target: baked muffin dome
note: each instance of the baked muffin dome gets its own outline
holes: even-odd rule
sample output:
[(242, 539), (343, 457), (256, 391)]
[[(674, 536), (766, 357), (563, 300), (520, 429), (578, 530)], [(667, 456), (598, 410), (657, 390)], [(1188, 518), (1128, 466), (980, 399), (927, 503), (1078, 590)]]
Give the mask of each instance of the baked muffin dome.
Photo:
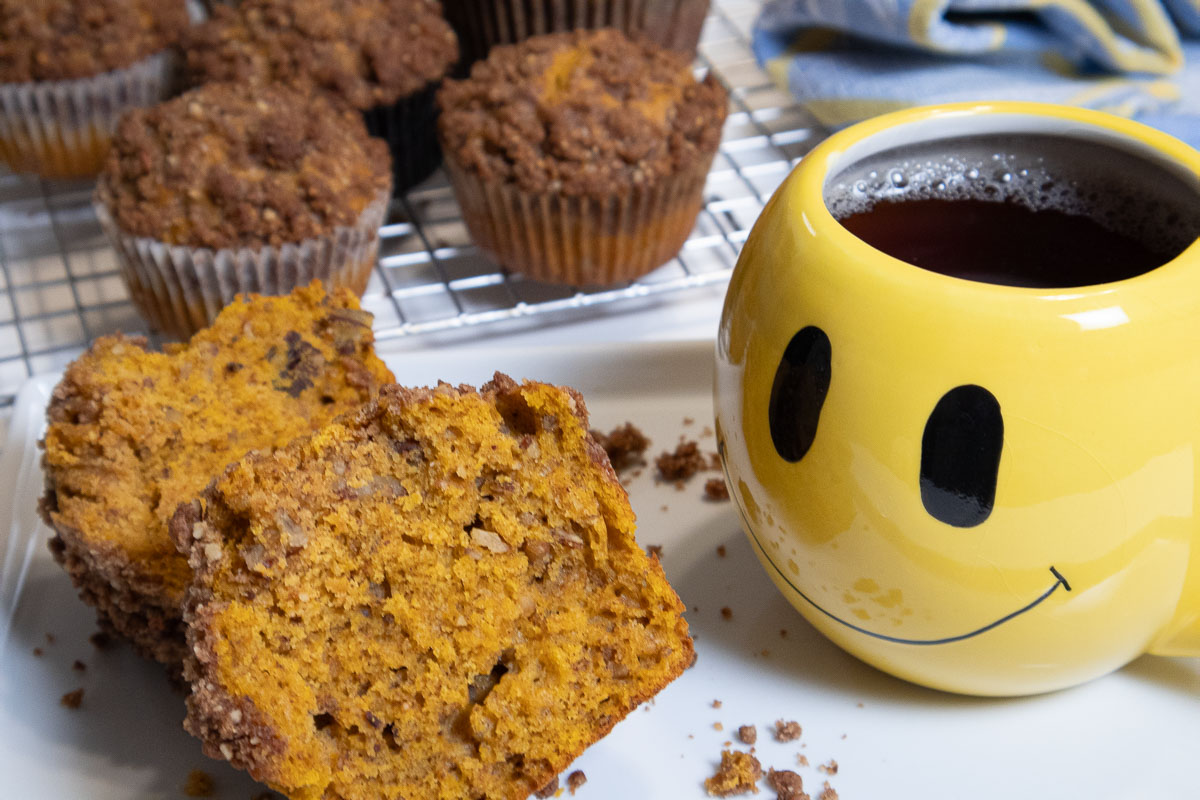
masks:
[(446, 82), (438, 97), (442, 112), (439, 125), (444, 149), (459, 167), (487, 181), (513, 184), (528, 192), (553, 192), (567, 195), (611, 193), (681, 172), (717, 150), (728, 95), (711, 74), (697, 83), (687, 58), (643, 40), (632, 40), (613, 29), (537, 36), (518, 45), (494, 48), (487, 59), (474, 65), (468, 80)]
[(360, 110), (390, 104), (440, 79), (458, 58), (457, 41), (436, 0), (245, 0), (236, 7), (216, 7), (212, 19), (190, 32), (185, 46), (187, 80), (192, 84), (219, 81), (289, 84), (307, 90), (321, 88)]
[(325, 235), (339, 226), (352, 226), (367, 207), (388, 190), (390, 179), (386, 144), (368, 136), (360, 116), (319, 96), (311, 97), (281, 86), (211, 84), (191, 91), (156, 107), (132, 111), (119, 124), (96, 194), (123, 233), (191, 247), (224, 248), (275, 246)]
[(15, 0), (0, 0), (0, 82), (13, 83), (81, 78), (125, 67), (175, 44), (190, 23), (184, 0)]
[(362, 112), (369, 131), (387, 142), (392, 155), (393, 187), (398, 194), (429, 176), (441, 161), (436, 134), (434, 94), (441, 78), (458, 59), (457, 37), (442, 16), (438, 0), (246, 0), (235, 8), (218, 7), (212, 20), (196, 29), (186, 44), (187, 75), (192, 84), (214, 81), (284, 83), (308, 91), (322, 90)]
[(506, 269), (543, 281), (575, 285), (610, 285), (643, 275), (674, 257), (690, 233), (702, 204), (707, 172), (718, 147), (726, 111), (727, 93), (711, 75), (696, 82), (686, 57), (643, 40), (632, 40), (616, 29), (536, 36), (516, 45), (495, 47), (485, 61), (475, 63), (467, 80), (447, 82), (441, 90), (439, 132), (451, 181), (472, 239)]

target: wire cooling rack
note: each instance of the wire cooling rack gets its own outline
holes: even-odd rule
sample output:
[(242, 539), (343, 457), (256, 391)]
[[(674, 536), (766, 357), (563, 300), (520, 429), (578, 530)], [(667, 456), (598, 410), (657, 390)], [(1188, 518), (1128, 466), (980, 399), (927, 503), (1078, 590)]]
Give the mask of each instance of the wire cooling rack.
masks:
[[(820, 135), (804, 112), (772, 83), (756, 63), (749, 47), (749, 30), (761, 4), (758, 0), (715, 0), (700, 44), (699, 67), (712, 70), (730, 89), (731, 106), (722, 141), (706, 186), (705, 205), (691, 236), (676, 259), (635, 282), (599, 289), (581, 289), (543, 284), (503, 272), (471, 244), (448, 183), (441, 172), (394, 202), (381, 233), (380, 259), (362, 302), (375, 315), (377, 338), (382, 341), (438, 332), (472, 337), (513, 325), (549, 325), (618, 304), (633, 305), (728, 280), (741, 245), (769, 195)], [(28, 375), (61, 369), (97, 336), (116, 331), (146, 332), (146, 324), (134, 309), (120, 277), (114, 251), (106, 243), (90, 205), (91, 183), (60, 183), (0, 173), (0, 415), (6, 420), (15, 392)]]

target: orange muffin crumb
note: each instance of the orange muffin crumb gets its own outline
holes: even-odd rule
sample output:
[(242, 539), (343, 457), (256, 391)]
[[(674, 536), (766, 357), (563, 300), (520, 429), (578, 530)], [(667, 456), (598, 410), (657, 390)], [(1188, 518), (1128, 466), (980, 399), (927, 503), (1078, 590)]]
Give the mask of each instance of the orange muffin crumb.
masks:
[(84, 601), (96, 607), (102, 629), (129, 638), (140, 653), (168, 664), (180, 664), (185, 644), (179, 613), (190, 571), (167, 535), (167, 523), (178, 505), (195, 497), (227, 464), (256, 449), (274, 449), (367, 402), (392, 375), (374, 353), (370, 317), (345, 290), (329, 296), (316, 284), (285, 297), (248, 297), (224, 309), (213, 326), (163, 353), (148, 351), (143, 340), (117, 336), (102, 338), (68, 368), (48, 407), (49, 426), (43, 442), (47, 492), (40, 503), (43, 516), (56, 533), (50, 547), (72, 577)]
[(223, 757), (295, 800), (375, 800), (380, 797), (522, 799), (546, 785), (584, 749), (682, 672), (694, 653), (680, 602), (656, 561), (647, 557), (634, 539), (634, 514), (603, 450), (589, 435), (583, 399), (568, 389), (497, 376), (485, 387), (385, 388), (376, 402), (272, 454), (255, 454), (234, 465), (195, 502), (179, 507), (171, 531), (195, 571), (185, 610), (191, 649), (184, 673), (193, 686), (185, 725), (214, 757)]
[(757, 782), (762, 775), (761, 763), (752, 754), (740, 751), (722, 750), (721, 761), (716, 773), (704, 782), (705, 788), (709, 795), (723, 797), (737, 794), (758, 793)]

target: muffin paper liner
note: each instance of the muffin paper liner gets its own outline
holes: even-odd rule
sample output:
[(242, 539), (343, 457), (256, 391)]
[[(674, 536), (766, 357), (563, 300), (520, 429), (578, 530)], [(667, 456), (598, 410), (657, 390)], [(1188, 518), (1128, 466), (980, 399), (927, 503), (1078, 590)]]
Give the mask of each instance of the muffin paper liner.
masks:
[(709, 9), (709, 0), (461, 0), (444, 4), (444, 13), (459, 37), (463, 66), (485, 57), (492, 46), (516, 43), (535, 35), (579, 29), (615, 27), (629, 34), (640, 34), (661, 46), (693, 56)]
[(391, 194), (387, 190), (365, 208), (354, 225), (338, 227), (327, 235), (276, 247), (212, 249), (170, 245), (156, 239), (129, 235), (121, 231), (101, 198), (94, 203), (101, 224), (116, 250), (123, 277), (137, 308), (155, 328), (183, 340), (210, 323), (221, 309), (241, 293), (283, 295), (318, 278), (329, 288), (347, 287), (361, 297), (376, 262), (380, 230)]
[(48, 178), (90, 177), (96, 175), (103, 165), (113, 131), (121, 115), (129, 108), (154, 105), (172, 93), (175, 58), (169, 51), (163, 51), (128, 67), (90, 77), (71, 80), (0, 84), (0, 157), (14, 172), (32, 172)]
[(433, 173), (443, 160), (437, 136), (437, 109), (435, 98), (440, 82), (435, 82), (416, 94), (402, 98), (392, 105), (375, 107), (362, 112), (369, 134), (386, 140), (392, 155), (393, 190), (397, 195), (416, 185)]
[(450, 157), (446, 165), (467, 229), (475, 243), (508, 270), (541, 281), (579, 286), (608, 285), (631, 280), (650, 271), (674, 257), (689, 236), (703, 202), (703, 192), (712, 154), (676, 175), (602, 196), (574, 196), (527, 192), (510, 185), (493, 185), (458, 166)]

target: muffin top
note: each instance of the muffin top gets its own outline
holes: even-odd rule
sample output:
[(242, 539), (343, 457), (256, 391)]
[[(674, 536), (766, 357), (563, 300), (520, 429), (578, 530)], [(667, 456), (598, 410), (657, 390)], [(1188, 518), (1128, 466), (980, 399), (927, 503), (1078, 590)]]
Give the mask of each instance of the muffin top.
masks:
[(125, 67), (176, 43), (190, 22), (184, 0), (6, 0), (0, 0), (0, 82), (15, 83), (83, 78)]
[(216, 248), (276, 246), (324, 235), (338, 226), (353, 226), (365, 207), (390, 190), (390, 160), (385, 142), (368, 136), (360, 114), (318, 96), (309, 96), (284, 87), (208, 84), (155, 107), (130, 111), (119, 123), (96, 193), (123, 232), (181, 245)]
[(457, 40), (435, 0), (243, 0), (239, 7), (218, 6), (212, 19), (191, 31), (185, 44), (187, 79), (193, 85), (211, 81), (254, 82), (283, 82), (304, 89), (320, 88), (334, 94), (360, 110), (393, 103), (441, 78), (458, 58)]
[(496, 47), (485, 61), (474, 64), (469, 79), (446, 82), (439, 94), (441, 139), (450, 160), (484, 180), (507, 182), (529, 192), (558, 192), (569, 195), (600, 195), (675, 174), (712, 154), (719, 144), (728, 95), (711, 75), (697, 83), (687, 58), (643, 40), (632, 40), (614, 29), (537, 36), (516, 45)]

